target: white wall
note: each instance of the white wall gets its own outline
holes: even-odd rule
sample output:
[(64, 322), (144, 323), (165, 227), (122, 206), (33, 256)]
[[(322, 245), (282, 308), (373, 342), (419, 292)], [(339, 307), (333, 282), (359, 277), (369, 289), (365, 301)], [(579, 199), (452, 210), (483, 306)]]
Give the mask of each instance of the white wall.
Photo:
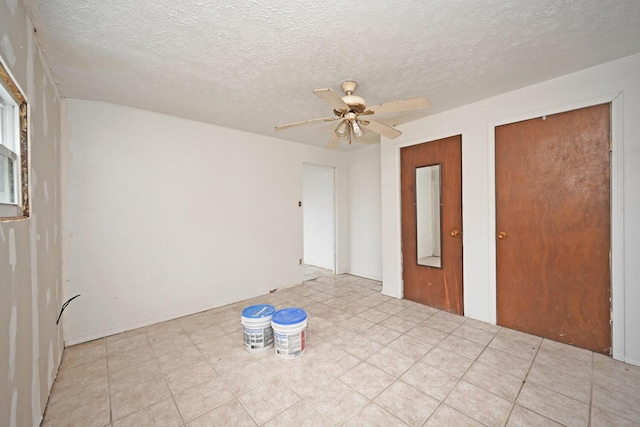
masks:
[(60, 108), (57, 89), (50, 75), (34, 35), (34, 29), (24, 10), (22, 2), (6, 1), (0, 3), (0, 53), (5, 64), (23, 91), (29, 104), (30, 184), (30, 215), (29, 219), (0, 221), (0, 426), (39, 426), (63, 352), (62, 327), (55, 324), (62, 302), (62, 255), (60, 191)]
[[(304, 162), (335, 167), (339, 208), (347, 205), (345, 161), (339, 152), (260, 136), (141, 110), (104, 103), (79, 100), (65, 100), (63, 137), (65, 266), (64, 273), (66, 296), (81, 295), (69, 308), (65, 325), (65, 341), (76, 343), (264, 294), (270, 290), (300, 283), (304, 275), (298, 259), (303, 256), (302, 221), (302, 179)], [(338, 272), (348, 271), (349, 244), (347, 208), (338, 220)]]
[(349, 170), (350, 236), (351, 234), (350, 270), (351, 274), (376, 280), (382, 280), (381, 213), (380, 176), (380, 146), (376, 144), (348, 152)]
[(334, 271), (335, 240), (335, 210), (334, 171), (332, 167), (309, 164), (304, 164), (303, 169), (303, 229), (304, 251), (304, 263), (328, 269)]
[(388, 295), (402, 296), (399, 175), (399, 151), (401, 147), (462, 133), (464, 257), (464, 308), (466, 316), (495, 323), (495, 230), (493, 142), (494, 126), (613, 100), (613, 166), (612, 177), (613, 263), (612, 267), (613, 309), (613, 357), (640, 365), (640, 265), (637, 261), (640, 248), (640, 193), (637, 188), (640, 176), (640, 54), (629, 57), (425, 118), (402, 126), (403, 135), (395, 141), (383, 141), (381, 149), (382, 177), (382, 192), (383, 292)]

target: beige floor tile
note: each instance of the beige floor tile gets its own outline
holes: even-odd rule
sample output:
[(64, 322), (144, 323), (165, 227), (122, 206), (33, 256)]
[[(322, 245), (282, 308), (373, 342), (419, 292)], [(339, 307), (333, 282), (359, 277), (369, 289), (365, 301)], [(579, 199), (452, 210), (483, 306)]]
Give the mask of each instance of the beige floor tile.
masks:
[(519, 378), (524, 379), (531, 365), (531, 361), (508, 354), (501, 351), (492, 349), (487, 347), (483, 353), (476, 359), (479, 362)]
[(594, 384), (593, 388), (592, 401), (592, 406), (614, 413), (619, 416), (636, 422), (640, 422), (640, 395), (637, 394), (631, 395), (620, 393), (614, 389), (613, 385), (604, 386), (601, 384)]
[(165, 374), (184, 367), (187, 366), (196, 364), (205, 360), (205, 356), (200, 349), (194, 347), (190, 347), (185, 350), (168, 354), (162, 355), (156, 358), (161, 370)]
[(161, 401), (170, 397), (170, 393), (163, 378), (159, 378), (137, 384), (123, 391), (111, 395), (112, 416), (113, 420), (118, 420), (138, 411), (146, 407)]
[(424, 363), (418, 362), (401, 377), (401, 380), (410, 385), (441, 401), (443, 400), (454, 387), (458, 381), (457, 378)]
[(333, 381), (333, 377), (321, 369), (312, 367), (308, 365), (298, 365), (289, 367), (284, 371), (275, 373), (275, 377), (285, 384), (301, 397), (307, 397), (317, 393), (322, 393), (324, 387)]
[(42, 427), (67, 426), (100, 427), (107, 425), (110, 421), (110, 417), (109, 400), (107, 396), (101, 399), (90, 403), (89, 404), (65, 411), (62, 406), (57, 408), (48, 406), (45, 412), (43, 419)]
[(487, 365), (477, 362), (475, 362), (464, 376), (463, 380), (478, 387), (512, 401), (515, 400), (522, 386), (523, 382), (520, 378), (507, 374)]
[(357, 337), (361, 337), (361, 335), (354, 331), (336, 326), (336, 328), (332, 331), (327, 331), (322, 336), (325, 341), (337, 346), (348, 342), (353, 339)]
[(593, 378), (594, 383), (608, 389), (624, 394), (631, 395), (640, 395), (640, 367), (638, 367), (616, 361), (598, 354), (595, 358), (596, 363), (594, 367)]
[(211, 358), (218, 355), (226, 353), (231, 349), (235, 349), (240, 345), (244, 346), (243, 335), (242, 331), (237, 333), (220, 336), (208, 341), (203, 341), (196, 344), (196, 346), (200, 353), (206, 358)]
[(182, 352), (190, 348), (196, 348), (196, 346), (190, 338), (186, 333), (181, 335), (177, 336), (173, 339), (169, 339), (155, 342), (156, 343), (151, 344), (152, 350), (155, 356), (156, 357), (160, 357), (178, 352)]
[(217, 377), (175, 395), (173, 395), (179, 410), (185, 422), (190, 421), (234, 399), (234, 396), (229, 389), (226, 383)]
[(440, 330), (431, 328), (425, 324), (420, 324), (413, 328), (403, 335), (410, 337), (423, 341), (428, 344), (435, 346), (439, 344), (449, 333)]
[(527, 381), (531, 382), (546, 388), (560, 393), (585, 403), (589, 404), (591, 396), (591, 380), (573, 376), (565, 372), (555, 370), (543, 365), (534, 363), (527, 377)]
[(154, 359), (154, 355), (149, 345), (148, 345), (135, 348), (129, 351), (110, 353), (107, 357), (108, 369), (110, 373)]
[(437, 317), (434, 315), (421, 323), (421, 324), (448, 334), (451, 333), (459, 327), (461, 327), (459, 323), (452, 320), (440, 317)]
[(237, 316), (237, 318), (230, 319), (222, 322), (218, 324), (218, 326), (228, 333), (241, 332), (243, 328), (242, 324), (241, 323), (241, 316)]
[[(342, 311), (353, 316), (363, 312), (364, 311), (368, 310), (368, 308), (360, 305), (357, 302), (350, 304), (342, 308)], [(386, 313), (391, 315), (393, 313)]]
[(467, 358), (437, 347), (427, 353), (421, 360), (421, 361), (458, 378), (461, 378), (467, 370), (472, 365), (472, 360)]
[(592, 407), (591, 412), (591, 420), (590, 427), (636, 427), (640, 426), (640, 419), (633, 420), (629, 420), (621, 417), (613, 413), (602, 410), (596, 407)]
[(519, 341), (534, 346), (539, 347), (542, 341), (542, 338), (533, 335), (518, 331), (506, 328), (501, 328), (497, 335), (508, 340)]
[(495, 325), (477, 320), (469, 318), (465, 320), (465, 325), (473, 327), (493, 334), (497, 334), (501, 330), (501, 326)]
[(421, 359), (425, 355), (433, 348), (433, 345), (409, 335), (405, 333), (386, 346), (408, 357), (414, 361)]
[(80, 365), (75, 365), (71, 363), (62, 363), (58, 371), (56, 379), (56, 386), (61, 386), (60, 389), (86, 384), (103, 378), (106, 379), (108, 371), (106, 358), (101, 359), (88, 363)]
[(366, 359), (383, 347), (383, 345), (363, 336), (357, 334), (341, 339), (336, 345), (352, 354), (362, 360)]
[(378, 293), (373, 293), (359, 300), (359, 304), (372, 308), (376, 306), (392, 299), (391, 297), (385, 296)]
[(162, 378), (162, 373), (156, 360), (153, 359), (146, 362), (121, 369), (109, 375), (109, 388), (111, 395), (128, 389), (137, 384), (158, 378)]
[(542, 347), (539, 351), (535, 359), (536, 364), (542, 365), (557, 371), (561, 371), (573, 376), (586, 380), (590, 380), (592, 376), (592, 363), (583, 361), (554, 352)]
[(536, 356), (539, 346), (534, 344), (518, 340), (510, 339), (499, 334), (490, 342), (489, 347), (524, 359), (531, 360)]
[(372, 340), (384, 345), (388, 344), (397, 338), (402, 334), (398, 332), (380, 325), (375, 325), (363, 331), (362, 335), (367, 337)]
[(375, 325), (375, 323), (365, 319), (356, 315), (344, 321), (341, 327), (360, 333), (369, 328)]
[(207, 361), (202, 361), (193, 365), (188, 365), (183, 368), (171, 371), (165, 375), (166, 380), (170, 390), (174, 395), (205, 382), (218, 376), (218, 375)]
[(394, 377), (366, 362), (362, 362), (341, 376), (340, 380), (368, 398), (373, 399), (380, 393), (395, 381)]
[(333, 346), (328, 350), (326, 350), (313, 359), (315, 366), (326, 372), (333, 377), (338, 377), (359, 363), (360, 363), (360, 359), (345, 351), (338, 347)]
[[(288, 403), (276, 402), (276, 409), (253, 409), (258, 421), (268, 426), (413, 425), (480, 426), (475, 417), (488, 425), (504, 425), (504, 406), (513, 406), (507, 425), (586, 425), (589, 419), (592, 426), (640, 426), (640, 367), (629, 365), (600, 354), (441, 311), (412, 301), (389, 298), (373, 290), (380, 282), (348, 275), (319, 276), (316, 280), (259, 297), (67, 348), (48, 401), (42, 426), (73, 425), (111, 427), (130, 425), (166, 425), (174, 421), (179, 425), (257, 425), (239, 398), (265, 404), (273, 390), (283, 390), (292, 398)], [(269, 351), (260, 354), (244, 351), (240, 318), (243, 308), (259, 303), (304, 307), (308, 314), (307, 349), (302, 357), (286, 360)]]
[(482, 427), (484, 425), (448, 406), (443, 404), (436, 411), (428, 421), (423, 425), (426, 427)]
[[(418, 305), (418, 306), (413, 305), (394, 315), (394, 316), (401, 319), (410, 321), (419, 324), (421, 324), (431, 318), (438, 311), (431, 307)], [(403, 301), (408, 301), (406, 300), (400, 300)]]
[(187, 424), (187, 427), (200, 427), (223, 426), (244, 426), (242, 427), (256, 426), (255, 422), (237, 400), (233, 400), (193, 420)]
[(517, 399), (518, 404), (562, 424), (569, 426), (587, 426), (589, 415), (589, 409), (588, 405), (568, 397), (561, 394), (527, 382), (523, 387)]
[(109, 395), (107, 378), (105, 376), (96, 378), (90, 381), (61, 389), (57, 384), (53, 387), (53, 391), (49, 399), (47, 406), (47, 410), (55, 414), (70, 412), (76, 409), (92, 404), (97, 404), (108, 399)]
[(397, 378), (406, 372), (416, 361), (412, 358), (407, 356), (403, 353), (397, 351), (391, 348), (391, 345), (383, 348), (379, 351), (368, 358), (366, 361), (370, 364), (380, 369)]
[(324, 393), (319, 393), (306, 399), (314, 409), (332, 425), (340, 425), (352, 417), (370, 401), (364, 396), (338, 380), (334, 380), (324, 388)]
[(511, 415), (507, 424), (507, 427), (528, 427), (532, 426), (541, 427), (559, 427), (563, 425), (558, 423), (519, 405), (515, 405)]
[(396, 331), (402, 334), (417, 326), (417, 323), (394, 316), (391, 316), (386, 319), (378, 323), (381, 324), (380, 325)]
[(540, 348), (551, 351), (557, 354), (565, 356), (584, 361), (590, 363), (593, 359), (593, 352), (588, 350), (587, 350), (548, 339), (543, 339)]
[(472, 360), (474, 360), (481, 354), (485, 347), (484, 346), (469, 340), (452, 335), (449, 335), (441, 341), (438, 345), (439, 348), (458, 354)]
[(371, 308), (358, 314), (358, 316), (367, 320), (374, 323), (379, 323), (384, 320), (390, 317), (390, 315), (384, 312), (378, 310), (374, 308)]
[(75, 366), (79, 366), (101, 360), (106, 358), (106, 339), (99, 339), (88, 342), (67, 347), (64, 350), (62, 363)]
[(299, 402), (301, 398), (282, 382), (276, 379), (262, 383), (257, 387), (240, 396), (239, 400), (246, 409), (256, 423), (260, 425)]
[(253, 362), (246, 364), (241, 370), (233, 372), (227, 372), (219, 376), (229, 389), (236, 397), (259, 386), (261, 382), (269, 380), (276, 374), (266, 369), (264, 365), (257, 361), (253, 361)]
[(170, 427), (178, 427), (183, 425), (182, 419), (174, 403), (173, 399), (169, 398), (147, 407), (141, 410), (113, 423), (113, 427), (153, 427), (157, 426)]
[(441, 402), (417, 389), (401, 381), (397, 381), (378, 396), (374, 401), (389, 412), (411, 426), (421, 426), (431, 415), (436, 409)]
[(323, 292), (320, 291), (315, 293), (308, 295), (308, 298), (317, 302), (321, 302), (326, 301), (332, 298), (333, 298), (333, 296)]
[(491, 340), (493, 340), (496, 335), (495, 333), (484, 330), (479, 329), (468, 324), (464, 324), (456, 328), (452, 333), (452, 335), (462, 338), (466, 339), (484, 346), (489, 344)]
[[(377, 310), (381, 311), (390, 315), (395, 315), (406, 309), (402, 306), (397, 304), (395, 300), (392, 300), (381, 304), (376, 307)], [(419, 321), (425, 320), (427, 319), (425, 318)]]
[(240, 342), (235, 345), (232, 350), (222, 353), (208, 359), (211, 364), (218, 374), (225, 375), (230, 372), (235, 372), (241, 369), (248, 364), (255, 361), (254, 357), (244, 347), (244, 343)]
[(463, 413), (488, 426), (503, 426), (508, 419), (513, 403), (505, 399), (466, 382), (462, 380), (453, 390), (446, 399), (445, 403), (455, 409)]
[(405, 427), (406, 424), (384, 410), (374, 403), (370, 403), (362, 409), (362, 410), (343, 425), (345, 427), (361, 427), (365, 426), (378, 427)]
[(112, 355), (118, 353), (129, 352), (136, 349), (149, 347), (149, 343), (146, 334), (141, 330), (136, 330), (134, 331), (128, 332), (109, 337), (106, 340), (107, 355)]

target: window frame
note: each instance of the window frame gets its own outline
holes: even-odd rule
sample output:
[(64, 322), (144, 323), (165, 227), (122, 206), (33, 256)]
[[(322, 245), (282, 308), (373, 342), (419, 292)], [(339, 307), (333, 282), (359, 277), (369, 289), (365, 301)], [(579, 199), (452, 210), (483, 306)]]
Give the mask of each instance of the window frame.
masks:
[[(29, 194), (29, 182), (28, 178), (29, 170), (28, 118), (28, 104), (24, 95), (5, 63), (0, 55), (0, 101), (3, 105), (0, 111), (0, 116), (2, 131), (0, 135), (0, 156), (13, 159), (13, 172), (9, 179), (9, 185), (13, 186), (14, 198), (11, 202), (0, 202), (0, 221), (28, 218), (30, 213)], [(0, 179), (7, 180), (6, 175)]]

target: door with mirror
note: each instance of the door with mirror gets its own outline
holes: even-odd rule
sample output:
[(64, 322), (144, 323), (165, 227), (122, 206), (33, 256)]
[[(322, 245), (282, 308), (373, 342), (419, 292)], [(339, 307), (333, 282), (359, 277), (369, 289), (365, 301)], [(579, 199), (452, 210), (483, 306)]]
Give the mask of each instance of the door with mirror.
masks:
[(461, 135), (407, 147), (401, 149), (401, 192), (403, 267), (404, 295), (407, 299), (458, 314), (463, 315), (462, 249), (461, 157)]

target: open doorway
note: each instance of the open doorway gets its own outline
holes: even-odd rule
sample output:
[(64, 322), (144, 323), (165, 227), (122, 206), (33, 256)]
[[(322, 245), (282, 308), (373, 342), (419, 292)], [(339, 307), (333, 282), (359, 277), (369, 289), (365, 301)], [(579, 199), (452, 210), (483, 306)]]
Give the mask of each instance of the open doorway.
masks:
[(333, 167), (310, 164), (304, 163), (303, 168), (303, 244), (305, 273), (304, 280), (312, 280), (323, 275), (333, 275), (335, 271), (335, 172)]

